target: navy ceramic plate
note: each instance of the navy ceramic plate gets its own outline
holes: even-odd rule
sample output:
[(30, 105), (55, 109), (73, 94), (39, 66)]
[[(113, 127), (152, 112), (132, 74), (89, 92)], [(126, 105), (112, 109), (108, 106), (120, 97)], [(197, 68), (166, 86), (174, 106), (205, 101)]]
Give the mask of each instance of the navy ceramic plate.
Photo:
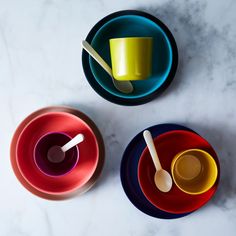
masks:
[(153, 62), (152, 75), (149, 79), (142, 81), (132, 81), (134, 88), (134, 92), (130, 94), (124, 94), (116, 90), (106, 72), (83, 50), (82, 59), (84, 72), (89, 83), (99, 95), (112, 102), (122, 105), (137, 105), (145, 103), (155, 98), (159, 94), (166, 89), (173, 79), (177, 68), (178, 60), (177, 46), (171, 33), (167, 27), (157, 18), (149, 14), (143, 12), (131, 10), (127, 10), (114, 13), (105, 17), (95, 25), (89, 33), (86, 39), (111, 66), (110, 58), (109, 43), (109, 38), (148, 36), (154, 38), (153, 55)]
[[(174, 214), (170, 213), (160, 210), (151, 204), (146, 198), (142, 192), (138, 182), (138, 178), (137, 171), (139, 159), (142, 153), (146, 146), (145, 142), (143, 138), (143, 131), (134, 137), (127, 147), (123, 155), (120, 172), (122, 186), (127, 196), (134, 206), (144, 213), (157, 218), (168, 219), (180, 218), (189, 214)], [(152, 134), (154, 138), (166, 132), (176, 130), (186, 130), (194, 132), (188, 128), (180, 125), (172, 124), (160, 124), (147, 128)]]

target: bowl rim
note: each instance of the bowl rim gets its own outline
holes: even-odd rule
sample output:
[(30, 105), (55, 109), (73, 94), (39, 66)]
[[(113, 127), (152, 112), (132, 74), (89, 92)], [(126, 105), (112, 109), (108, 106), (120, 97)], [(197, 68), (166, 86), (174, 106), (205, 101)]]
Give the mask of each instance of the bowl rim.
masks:
[(96, 33), (104, 24), (117, 17), (129, 15), (135, 15), (144, 17), (152, 21), (160, 27), (165, 33), (168, 38), (170, 44), (172, 49), (172, 64), (168, 75), (164, 83), (157, 89), (151, 93), (145, 96), (138, 98), (133, 98), (127, 99), (112, 95), (111, 93), (107, 91), (98, 83), (94, 77), (90, 67), (89, 60), (89, 56), (83, 48), (82, 53), (82, 64), (85, 76), (90, 85), (95, 91), (95, 92), (101, 96), (105, 99), (113, 103), (120, 105), (132, 106), (139, 105), (146, 103), (152, 100), (165, 91), (170, 84), (173, 80), (177, 70), (178, 60), (178, 51), (176, 43), (174, 38), (172, 34), (166, 25), (156, 17), (148, 13), (142, 11), (136, 10), (121, 10), (123, 11), (118, 11), (108, 15), (103, 18), (95, 24), (86, 37), (86, 41), (91, 43)]

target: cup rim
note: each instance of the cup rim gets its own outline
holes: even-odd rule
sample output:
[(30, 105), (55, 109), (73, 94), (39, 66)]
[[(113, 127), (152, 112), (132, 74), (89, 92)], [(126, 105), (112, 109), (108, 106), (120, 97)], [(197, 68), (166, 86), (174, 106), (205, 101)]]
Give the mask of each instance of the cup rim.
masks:
[[(175, 156), (172, 161), (171, 166), (171, 174), (174, 182), (179, 189), (184, 192), (188, 194), (195, 195), (199, 195), (208, 191), (215, 183), (217, 179), (219, 171), (215, 160), (210, 153), (209, 153), (204, 150), (196, 148), (192, 148), (194, 149), (188, 149), (177, 154)], [(195, 192), (186, 190), (179, 186), (178, 181), (176, 181), (175, 176), (175, 168), (177, 160), (182, 156), (187, 153), (193, 151), (199, 152), (203, 153), (206, 157), (207, 155), (207, 159), (210, 159), (214, 166), (214, 168), (216, 171), (216, 173), (214, 177), (214, 181), (212, 181), (212, 183), (208, 185), (209, 186), (201, 191), (199, 191)]]
[(147, 36), (142, 36), (140, 37), (138, 36), (134, 37), (123, 37), (113, 38), (109, 39), (109, 41), (113, 41), (126, 40), (141, 40), (145, 39), (149, 40), (153, 40), (153, 37), (149, 36), (151, 37)]
[(34, 162), (38, 169), (45, 175), (51, 177), (56, 177), (54, 178), (60, 177), (66, 175), (72, 171), (77, 165), (79, 160), (79, 149), (78, 145), (73, 146), (76, 148), (76, 153), (77, 153), (76, 157), (76, 161), (73, 165), (73, 166), (70, 170), (65, 173), (57, 175), (55, 175), (49, 174), (42, 170), (38, 164), (36, 160), (36, 149), (40, 141), (47, 136), (53, 134), (61, 134), (69, 138), (70, 138), (71, 141), (72, 137), (64, 132), (52, 131), (50, 132), (49, 132), (41, 136), (36, 143), (33, 150), (33, 154)]

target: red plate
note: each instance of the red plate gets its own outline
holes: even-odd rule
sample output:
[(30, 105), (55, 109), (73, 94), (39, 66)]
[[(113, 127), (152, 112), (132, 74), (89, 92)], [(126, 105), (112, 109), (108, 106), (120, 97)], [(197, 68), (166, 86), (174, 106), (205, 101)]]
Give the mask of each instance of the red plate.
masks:
[[(146, 146), (143, 152), (139, 161), (138, 169), (138, 173), (139, 183), (142, 190), (147, 199), (155, 206), (160, 209), (167, 212), (178, 214), (182, 214), (191, 212), (197, 210), (211, 199), (215, 192), (219, 181), (219, 174), (216, 182), (212, 188), (206, 192), (202, 194), (198, 195), (190, 195), (185, 193), (178, 189), (174, 182), (171, 191), (167, 193), (160, 192), (155, 185), (154, 180), (155, 168), (148, 150)], [(154, 141), (161, 164), (164, 169), (171, 173), (170, 169), (172, 160), (176, 154), (187, 149), (198, 148), (206, 151), (211, 154), (216, 161), (219, 170), (219, 165), (216, 153), (208, 142), (200, 136), (194, 133), (187, 131), (177, 130), (179, 131), (172, 131), (161, 135), (154, 139)]]
[[(61, 194), (70, 193), (83, 186), (91, 178), (97, 167), (99, 156), (99, 152), (98, 143), (95, 135), (91, 129), (83, 120), (76, 116), (63, 112), (49, 112), (35, 118), (24, 128), (18, 140), (16, 148), (17, 156), (16, 160), (19, 170), (26, 181), (36, 189), (45, 193), (52, 194)], [(72, 137), (79, 133), (83, 133), (86, 139), (79, 145), (80, 155), (79, 161), (76, 167), (71, 172), (64, 176), (58, 177), (52, 177), (44, 175), (41, 171), (39, 171), (33, 159), (33, 150), (36, 143), (41, 136), (48, 132), (53, 132), (52, 131), (66, 133)]]
[[(17, 178), (24, 187), (33, 194), (37, 195), (36, 196), (50, 200), (62, 200), (73, 196), (82, 194), (90, 189), (94, 185), (101, 173), (103, 166), (105, 157), (105, 153), (103, 140), (101, 135), (98, 129), (94, 123), (90, 118), (80, 111), (76, 109), (69, 107), (56, 106), (54, 107), (49, 107), (43, 108), (34, 112), (25, 118), (19, 125), (16, 130), (14, 134), (11, 142), (10, 153), (10, 158), (12, 167), (15, 174)], [(52, 194), (48, 194), (40, 191), (36, 189), (27, 182), (20, 172), (16, 162), (16, 145), (18, 141), (19, 137), (21, 133), (28, 124), (35, 118), (40, 115), (44, 114), (49, 112), (65, 112), (77, 116), (89, 125), (95, 134), (98, 142), (99, 148), (99, 161), (96, 169), (93, 175), (85, 185), (73, 192), (59, 195)]]

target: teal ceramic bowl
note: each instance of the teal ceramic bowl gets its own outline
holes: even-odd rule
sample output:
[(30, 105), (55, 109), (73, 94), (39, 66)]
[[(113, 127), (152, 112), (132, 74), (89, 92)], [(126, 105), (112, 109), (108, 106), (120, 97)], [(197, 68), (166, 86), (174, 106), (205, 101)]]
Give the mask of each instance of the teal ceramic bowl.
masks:
[(97, 32), (92, 40), (91, 44), (95, 49), (105, 60), (110, 66), (111, 64), (109, 43), (109, 39), (113, 38), (130, 37), (153, 37), (153, 52), (152, 75), (148, 80), (140, 81), (131, 81), (134, 86), (134, 92), (130, 94), (124, 94), (116, 90), (108, 74), (99, 66), (97, 62), (90, 57), (90, 65), (93, 75), (96, 80), (105, 90), (114, 95), (122, 98), (131, 99), (138, 98), (149, 95), (160, 87), (164, 83), (168, 76), (170, 72), (173, 59), (172, 54), (172, 50), (171, 45), (168, 38), (165, 33), (160, 26), (155, 23), (149, 19), (142, 16), (132, 15), (127, 15), (114, 18), (102, 26)]
[(134, 92), (130, 94), (125, 94), (121, 93), (114, 88), (111, 79), (106, 73), (88, 54), (85, 50), (82, 50), (82, 59), (83, 69), (87, 80), (93, 89), (101, 96), (108, 101), (121, 105), (131, 106), (144, 104), (152, 100), (165, 91), (173, 80), (177, 69), (178, 61), (178, 52), (176, 43), (174, 38), (167, 26), (157, 18), (145, 12), (134, 10), (126, 10), (115, 12), (105, 17), (95, 24), (86, 37), (86, 41), (90, 43), (111, 66), (109, 42), (109, 39), (119, 37), (137, 37), (144, 36), (153, 37), (154, 41), (152, 72), (152, 76), (148, 79), (144, 81), (132, 81), (134, 88)]

